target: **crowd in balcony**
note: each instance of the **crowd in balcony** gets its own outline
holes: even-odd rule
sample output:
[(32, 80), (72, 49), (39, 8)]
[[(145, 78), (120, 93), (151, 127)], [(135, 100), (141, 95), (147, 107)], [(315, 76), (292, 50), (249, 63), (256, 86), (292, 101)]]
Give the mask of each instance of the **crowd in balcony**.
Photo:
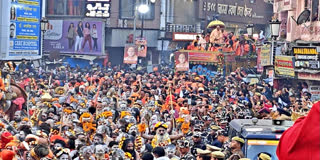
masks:
[[(256, 40), (253, 38), (246, 35), (241, 35), (237, 36), (232, 32), (228, 32), (223, 28), (219, 26), (218, 26), (209, 34), (209, 33), (205, 34), (201, 34), (201, 36), (196, 36), (196, 39), (189, 43), (188, 44), (184, 49), (188, 50), (201, 51), (223, 52), (228, 52), (233, 53), (238, 56), (244, 56), (255, 51), (256, 47), (255, 45)], [(263, 31), (261, 31), (257, 40), (258, 42), (263, 44), (263, 42), (265, 38), (263, 34)]]

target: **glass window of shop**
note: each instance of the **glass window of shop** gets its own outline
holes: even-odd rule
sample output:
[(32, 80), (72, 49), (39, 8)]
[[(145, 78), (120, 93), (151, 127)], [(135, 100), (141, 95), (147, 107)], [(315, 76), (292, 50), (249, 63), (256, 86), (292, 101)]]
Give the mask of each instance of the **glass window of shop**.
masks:
[(46, 11), (47, 16), (84, 16), (85, 8), (85, 0), (47, 0), (46, 3), (47, 6)]
[(120, 18), (123, 19), (132, 19), (134, 18), (134, 14), (135, 4), (136, 3), (135, 0), (120, 0), (120, 4), (119, 9), (120, 7), (119, 11), (120, 9)]

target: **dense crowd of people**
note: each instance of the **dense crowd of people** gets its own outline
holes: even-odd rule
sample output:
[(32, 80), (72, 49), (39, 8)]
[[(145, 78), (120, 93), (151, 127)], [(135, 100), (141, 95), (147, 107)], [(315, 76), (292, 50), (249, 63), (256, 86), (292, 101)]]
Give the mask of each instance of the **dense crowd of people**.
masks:
[[(294, 120), (301, 116), (306, 115), (313, 104), (307, 89), (299, 88), (286, 88), (276, 91), (268, 84), (262, 81), (255, 83), (248, 83), (243, 80), (247, 75), (245, 71), (239, 68), (224, 78), (221, 74), (214, 75), (209, 82), (205, 76), (187, 72), (178, 73), (169, 68), (164, 67), (149, 73), (143, 70), (138, 71), (117, 66), (102, 67), (95, 65), (86, 68), (63, 66), (48, 71), (30, 66), (26, 62), (22, 62), (15, 72), (9, 64), (2, 67), (1, 100), (2, 107), (0, 128), (1, 134), (1, 150), (0, 157), (5, 160), (18, 159), (38, 160), (42, 159), (75, 160), (102, 160), (106, 159), (145, 160), (157, 159), (162, 160), (192, 160), (197, 159), (210, 160), (237, 160), (245, 157), (241, 149), (245, 142), (242, 137), (228, 137), (228, 123), (234, 119), (249, 119), (255, 117), (262, 119)], [(24, 89), (28, 98), (24, 99), (14, 92), (13, 87)], [(262, 152), (257, 156), (263, 160), (270, 159), (271, 155)], [(16, 110), (10, 110), (12, 105), (17, 105)]]

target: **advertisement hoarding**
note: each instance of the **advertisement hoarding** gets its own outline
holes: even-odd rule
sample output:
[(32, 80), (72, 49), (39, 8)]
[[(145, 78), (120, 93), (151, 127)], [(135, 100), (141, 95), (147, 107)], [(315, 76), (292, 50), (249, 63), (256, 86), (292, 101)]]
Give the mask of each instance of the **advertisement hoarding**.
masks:
[(9, 50), (8, 59), (21, 59), (23, 58), (30, 59), (30, 56), (34, 57), (35, 56), (40, 56), (40, 34), (41, 30), (40, 26), (41, 10), (41, 4), (40, 0), (24, 0), (26, 1), (11, 0), (10, 13), (8, 15), (10, 18), (9, 30), (10, 28), (9, 37)]
[(49, 20), (50, 28), (45, 34), (44, 48), (45, 52), (58, 51), (62, 53), (74, 54), (97, 55), (101, 55), (103, 52), (103, 46), (104, 42), (103, 37), (103, 26), (102, 22), (92, 21), (73, 21), (53, 20)]

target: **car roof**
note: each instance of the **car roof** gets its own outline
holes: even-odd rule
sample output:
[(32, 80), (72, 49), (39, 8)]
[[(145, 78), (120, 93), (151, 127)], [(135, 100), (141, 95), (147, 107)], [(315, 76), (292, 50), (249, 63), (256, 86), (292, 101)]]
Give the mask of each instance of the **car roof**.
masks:
[(265, 120), (259, 119), (257, 123), (255, 125), (252, 121), (252, 119), (236, 119), (231, 121), (229, 125), (235, 130), (241, 134), (241, 136), (247, 139), (279, 139), (283, 131), (284, 131), (293, 125), (294, 121), (280, 121), (283, 123), (280, 125), (275, 125), (273, 120)]

